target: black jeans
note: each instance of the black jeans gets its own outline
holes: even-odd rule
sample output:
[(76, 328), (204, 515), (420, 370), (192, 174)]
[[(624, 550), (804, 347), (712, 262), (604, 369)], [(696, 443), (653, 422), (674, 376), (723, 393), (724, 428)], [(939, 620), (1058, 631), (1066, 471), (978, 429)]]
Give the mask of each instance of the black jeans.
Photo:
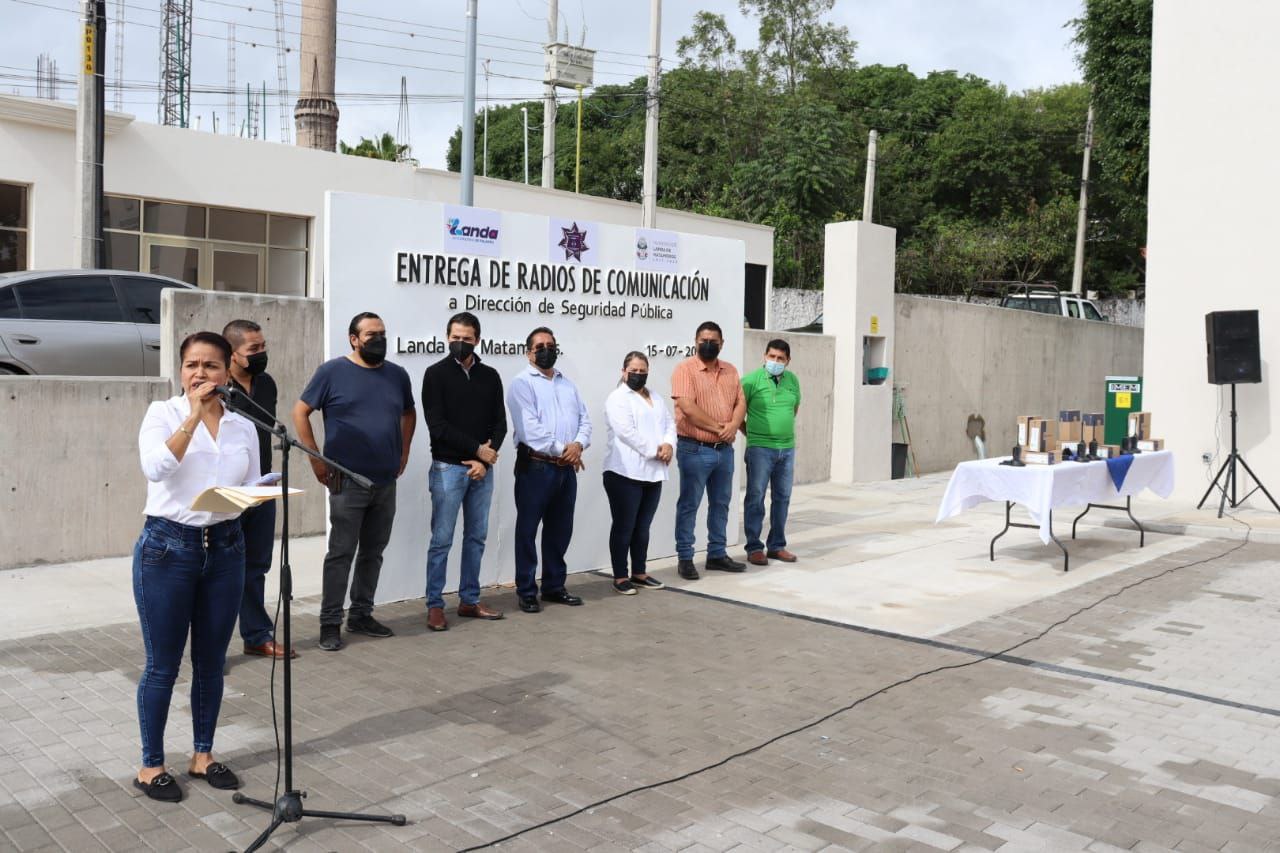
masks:
[(396, 507), (396, 482), (365, 489), (347, 480), (339, 493), (329, 495), (330, 529), (327, 554), (324, 561), (322, 599), (320, 617), (320, 625), (342, 625), (343, 607), (349, 582), (351, 603), (348, 618), (360, 618), (371, 614), (385, 548), (390, 538)]
[(535, 578), (538, 566), (537, 533), (541, 525), (542, 589), (543, 595), (564, 591), (567, 572), (566, 553), (572, 537), (577, 488), (577, 477), (574, 468), (531, 459), (517, 460), (514, 489), (517, 512), (514, 547), (516, 568), (515, 577), (518, 596), (522, 598), (536, 597), (539, 588)]
[(631, 561), (630, 575), (646, 574), (645, 570), (651, 523), (658, 506), (662, 488), (662, 481), (650, 482), (631, 479), (607, 470), (603, 475), (603, 482), (611, 510), (612, 522), (609, 539), (610, 555), (614, 578), (619, 580), (628, 578), (628, 554)]
[(274, 500), (244, 511), (240, 518), (245, 544), (245, 572), (244, 589), (239, 612), (239, 631), (245, 645), (258, 646), (273, 640), (274, 623), (265, 606), (265, 580), (273, 559), (276, 506)]

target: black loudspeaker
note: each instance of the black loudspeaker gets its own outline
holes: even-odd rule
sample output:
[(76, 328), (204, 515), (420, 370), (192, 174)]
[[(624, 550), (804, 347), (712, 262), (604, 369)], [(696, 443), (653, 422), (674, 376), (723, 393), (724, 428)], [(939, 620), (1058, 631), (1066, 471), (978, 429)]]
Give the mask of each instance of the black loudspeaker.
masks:
[(1205, 315), (1208, 379), (1209, 384), (1261, 383), (1261, 370), (1258, 313), (1257, 309), (1238, 311), (1217, 311)]

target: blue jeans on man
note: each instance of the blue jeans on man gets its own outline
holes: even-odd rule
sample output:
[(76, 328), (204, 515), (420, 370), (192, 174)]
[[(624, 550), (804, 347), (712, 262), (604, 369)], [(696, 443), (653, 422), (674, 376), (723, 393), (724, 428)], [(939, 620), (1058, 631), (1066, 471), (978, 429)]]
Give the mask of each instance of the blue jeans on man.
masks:
[(443, 608), (443, 592), (446, 581), (448, 557), (452, 546), (459, 510), (463, 516), (463, 539), (460, 576), (458, 591), (461, 605), (478, 604), (480, 597), (479, 575), (487, 537), (488, 519), (495, 474), (491, 468), (481, 480), (470, 480), (468, 466), (453, 463), (432, 461), (429, 474), (429, 484), (431, 499), (431, 540), (428, 553), (426, 595), (428, 608)]
[(564, 592), (567, 573), (566, 552), (572, 538), (578, 476), (572, 467), (531, 459), (523, 462), (517, 461), (514, 490), (517, 512), (514, 548), (515, 552), (517, 595), (523, 599), (537, 597), (539, 589), (535, 577), (538, 565), (537, 534), (540, 525), (542, 529), (541, 540), (542, 571), (541, 590), (544, 597)]
[(246, 647), (257, 647), (273, 640), (274, 624), (265, 606), (265, 578), (271, 567), (273, 557), (276, 504), (272, 501), (247, 509), (240, 518), (245, 544), (245, 577), (243, 594), (239, 612), (239, 632)]
[(747, 491), (744, 507), (744, 530), (746, 537), (746, 550), (748, 554), (766, 549), (761, 540), (766, 489), (771, 492), (770, 527), (767, 541), (767, 552), (772, 553), (786, 548), (785, 526), (788, 514), (794, 472), (795, 448), (777, 449), (757, 446), (747, 448), (745, 454), (747, 481)]
[(708, 496), (707, 526), (707, 559), (727, 557), (727, 522), (729, 505), (732, 495), (734, 456), (732, 444), (724, 444), (718, 448), (712, 448), (682, 437), (677, 442), (676, 457), (680, 474), (680, 482), (675, 531), (677, 555), (680, 560), (692, 560), (694, 552), (696, 517), (704, 492)]
[(192, 676), (190, 698), (193, 732), (193, 752), (211, 752), (223, 694), (226, 653), (234, 629), (244, 582), (245, 546), (238, 518), (202, 529), (148, 516), (133, 552), (133, 588), (147, 661), (137, 687), (136, 699), (142, 742), (142, 765), (147, 768), (164, 766), (164, 734), (173, 690), (189, 636), (191, 641)]

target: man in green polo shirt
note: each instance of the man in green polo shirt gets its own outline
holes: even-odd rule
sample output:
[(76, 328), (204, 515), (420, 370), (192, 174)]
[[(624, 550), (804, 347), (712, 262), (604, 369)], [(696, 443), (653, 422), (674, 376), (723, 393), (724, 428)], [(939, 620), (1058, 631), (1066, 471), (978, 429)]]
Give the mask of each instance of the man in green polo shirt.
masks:
[[(787, 370), (790, 360), (790, 346), (784, 339), (768, 341), (763, 366), (743, 376), (742, 384), (747, 406), (746, 419), (742, 428), (746, 434), (748, 445), (746, 450), (747, 492), (744, 510), (744, 522), (748, 560), (752, 565), (764, 566), (772, 559), (794, 563), (798, 557), (786, 549), (785, 529), (794, 472), (795, 452), (795, 418), (801, 399), (800, 384), (795, 374)], [(770, 526), (767, 548), (761, 540), (766, 488), (771, 489)]]

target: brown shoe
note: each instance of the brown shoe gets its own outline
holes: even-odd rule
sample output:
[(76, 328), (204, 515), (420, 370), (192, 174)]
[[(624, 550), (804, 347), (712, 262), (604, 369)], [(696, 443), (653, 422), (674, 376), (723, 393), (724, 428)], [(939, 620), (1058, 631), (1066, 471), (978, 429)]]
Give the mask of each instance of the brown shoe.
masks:
[(747, 559), (750, 564), (758, 566), (768, 566), (768, 559), (763, 551), (754, 551), (749, 553)]
[[(281, 659), (285, 657), (285, 651), (284, 647), (273, 640), (269, 640), (261, 645), (251, 646), (245, 643), (244, 652), (246, 655), (267, 657)], [(295, 659), (299, 656), (296, 650), (291, 650), (290, 657)]]
[(427, 627), (433, 631), (444, 631), (448, 629), (448, 625), (443, 608), (435, 607), (428, 608), (427, 619)]
[(480, 602), (473, 604), (460, 604), (457, 610), (458, 616), (463, 617), (479, 618), (490, 620), (498, 620), (503, 618), (502, 611), (492, 609)]
[(776, 551), (769, 551), (767, 554), (768, 558), (780, 560), (780, 561), (789, 563), (796, 562), (798, 557), (785, 549), (781, 549)]

